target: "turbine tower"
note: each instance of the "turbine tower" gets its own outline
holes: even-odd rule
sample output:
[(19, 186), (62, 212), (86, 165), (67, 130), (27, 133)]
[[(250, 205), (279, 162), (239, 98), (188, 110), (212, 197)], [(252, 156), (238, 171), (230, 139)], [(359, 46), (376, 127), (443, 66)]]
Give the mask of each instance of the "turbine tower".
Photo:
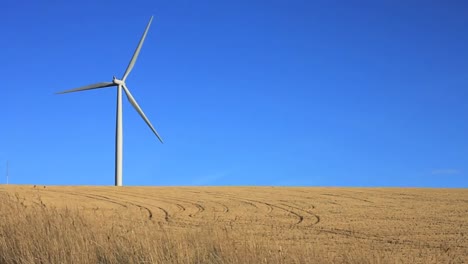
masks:
[(126, 80), (133, 68), (137, 59), (151, 24), (153, 17), (151, 17), (135, 51), (123, 76), (122, 79), (118, 79), (114, 76), (112, 82), (102, 82), (60, 92), (56, 94), (61, 94), (102, 88), (115, 87), (117, 88), (117, 97), (116, 120), (116, 130), (115, 153), (115, 186), (122, 186), (122, 180), (123, 144), (122, 121), (122, 89), (125, 93), (129, 101), (146, 123), (162, 144), (163, 141), (132, 95), (125, 83)]

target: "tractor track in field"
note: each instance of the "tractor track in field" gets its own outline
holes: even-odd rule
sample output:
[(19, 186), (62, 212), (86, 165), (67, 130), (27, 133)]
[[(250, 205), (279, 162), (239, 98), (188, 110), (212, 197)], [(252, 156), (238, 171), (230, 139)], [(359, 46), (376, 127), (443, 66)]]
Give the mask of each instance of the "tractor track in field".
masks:
[[(189, 210), (182, 203), (187, 203), (196, 208), (196, 212), (187, 214), (191, 218), (207, 210), (201, 203), (183, 199), (166, 196), (129, 193), (129, 192), (122, 193), (117, 191), (109, 191), (103, 192), (100, 190), (95, 190), (85, 193), (50, 190), (47, 191), (89, 198), (119, 205), (126, 208), (130, 205), (138, 208), (147, 211), (149, 221), (153, 219), (153, 213), (151, 209), (153, 207), (163, 212), (165, 221), (169, 222), (171, 218), (170, 212), (166, 208), (152, 204), (148, 202), (142, 203), (141, 201), (137, 201), (126, 199), (121, 196), (132, 197), (139, 199), (146, 199), (149, 201), (153, 201), (165, 203), (169, 205), (176, 206), (181, 213)], [(317, 215), (307, 210), (300, 208), (297, 206), (284, 203), (277, 204), (255, 199), (240, 198), (239, 196), (222, 194), (214, 192), (204, 192), (209, 196), (236, 201), (247, 204), (259, 210), (264, 207), (266, 214), (271, 214), (275, 210), (283, 211), (297, 219), (292, 226), (303, 224), (305, 219), (309, 219), (304, 214), (314, 218), (314, 223), (310, 225), (317, 225), (320, 221), (320, 217)], [(213, 202), (222, 206), (224, 212), (231, 212), (230, 208), (226, 205), (220, 202)], [(102, 194), (94, 194), (95, 191), (104, 193)]]
[[(256, 209), (260, 209), (260, 207), (258, 206), (253, 202), (246, 199), (242, 199), (235, 196), (228, 195), (224, 195), (219, 193), (211, 192), (205, 192), (205, 193), (217, 198), (228, 198), (232, 200), (234, 200), (241, 203), (246, 204)], [(270, 207), (269, 206), (268, 213), (272, 211), (272, 208)]]
[[(196, 208), (196, 212), (193, 213), (189, 213), (188, 217), (193, 217), (200, 213), (201, 213), (207, 209), (201, 204), (190, 200), (176, 198), (164, 195), (156, 195), (138, 194), (127, 192), (126, 191), (125, 196), (130, 196), (138, 198), (147, 199), (147, 200), (156, 201), (164, 203), (171, 205), (174, 205), (179, 208), (179, 212), (184, 212), (190, 210), (185, 206), (180, 203), (185, 203), (189, 204), (195, 208)], [(118, 195), (118, 192), (113, 193)], [(175, 201), (177, 202), (172, 202)]]
[[(281, 211), (283, 211), (294, 216), (297, 220), (298, 221), (292, 225), (295, 226), (301, 224), (304, 220), (304, 216), (297, 212), (291, 209), (285, 208), (281, 206), (259, 200), (251, 199), (240, 198), (236, 196), (217, 193), (211, 192), (208, 193), (214, 195), (218, 197), (222, 197), (247, 203), (251, 204), (258, 209), (260, 208), (255, 204), (260, 204), (267, 207), (267, 212), (268, 214), (272, 213), (275, 208)], [(310, 214), (318, 220), (314, 224), (318, 223), (320, 218), (313, 214)]]
[[(164, 197), (169, 199), (176, 200), (183, 202), (190, 203), (197, 207), (202, 211), (204, 211), (206, 210), (206, 206), (204, 206), (201, 204), (199, 203), (203, 203), (207, 202), (203, 200), (198, 200), (198, 203), (196, 203), (191, 200), (176, 198), (164, 196)], [(228, 213), (230, 210), (228, 206), (218, 201), (207, 201), (208, 203), (212, 203), (220, 205), (223, 209), (221, 210), (225, 213)], [(190, 193), (194, 193), (198, 195), (201, 194), (207, 194), (208, 192), (191, 191), (189, 190), (186, 192)], [(203, 207), (203, 209), (199, 207), (199, 206)], [(215, 209), (217, 208), (215, 207), (212, 208)], [(214, 213), (215, 210), (213, 210)]]
[[(273, 212), (274, 208), (278, 209), (292, 215), (296, 218), (297, 218), (297, 222), (292, 224), (294, 225), (293, 226), (299, 225), (299, 224), (303, 223), (303, 222), (305, 218), (303, 215), (290, 209), (283, 207), (279, 205), (262, 201), (258, 200), (248, 199), (247, 200), (254, 203), (263, 204), (269, 207), (268, 212), (269, 213)], [(298, 209), (291, 206), (287, 206), (290, 207), (297, 210)], [(299, 211), (305, 211), (301, 209), (300, 209)], [(316, 216), (312, 214), (315, 218)]]
[[(210, 202), (218, 204), (223, 208), (223, 213), (228, 213), (230, 210), (228, 206), (220, 202), (216, 201), (210, 201)], [(215, 208), (214, 206), (213, 208)]]
[[(294, 210), (305, 213), (314, 218), (314, 220), (311, 226), (320, 223), (320, 216), (308, 210), (303, 209), (293, 204), (287, 204), (285, 200), (278, 200), (284, 202), (282, 203), (277, 204), (265, 202), (260, 200), (247, 199), (247, 200), (255, 203), (259, 203), (264, 204), (270, 207), (269, 212), (269, 213), (273, 211), (273, 208), (275, 208), (286, 212), (293, 215), (297, 218), (297, 222), (293, 225), (298, 225), (303, 223), (306, 218), (305, 216), (300, 213), (293, 211)], [(315, 205), (309, 205), (314, 209), (315, 209)], [(270, 193), (273, 195), (278, 195), (276, 194)], [(294, 197), (298, 197), (302, 198), (303, 197), (297, 196)], [(287, 209), (290, 208), (292, 209)]]
[[(151, 209), (142, 204), (127, 200), (121, 199), (116, 199), (116, 197), (111, 197), (98, 194), (76, 192), (62, 191), (50, 190), (50, 189), (46, 191), (52, 192), (72, 195), (89, 198), (91, 199), (103, 201), (115, 204), (117, 204), (123, 207), (128, 208), (127, 204), (138, 208), (146, 211), (148, 215), (148, 219), (152, 221), (153, 215), (153, 213)], [(167, 211), (163, 208), (157, 207), (159, 209), (163, 212), (165, 216), (165, 220), (168, 221), (169, 216)]]
[[(165, 197), (157, 196), (159, 197), (145, 195), (132, 193), (127, 191), (128, 192), (123, 193), (115, 191), (107, 191), (107, 193), (109, 193), (115, 196), (116, 195), (120, 197), (123, 195), (126, 197), (129, 196), (140, 199), (142, 198), (147, 200), (154, 201), (176, 206), (178, 208), (179, 212), (183, 212), (187, 210), (187, 208), (181, 204), (177, 203), (174, 203), (167, 200), (162, 199), (160, 199)], [(150, 206), (159, 207), (154, 205), (150, 204), (149, 203)], [(163, 209), (165, 210), (169, 213), (168, 209)]]
[(265, 202), (257, 200), (250, 200), (250, 201), (264, 204), (270, 206), (271, 210), (270, 212), (273, 211), (273, 208), (276, 208), (286, 212), (295, 216), (298, 220), (294, 225), (298, 225), (302, 223), (304, 219), (304, 216), (298, 213), (283, 207), (273, 204), (272, 204)]
[(112, 199), (108, 197), (104, 196), (96, 195), (92, 194), (75, 192), (63, 191), (51, 190), (49, 189), (45, 191), (47, 192), (51, 192), (69, 195), (75, 196), (88, 198), (90, 199), (102, 201), (114, 204), (127, 208), (127, 205), (120, 202)]
[(186, 207), (180, 204), (176, 203), (173, 205), (176, 205), (179, 209), (180, 212), (182, 212), (186, 211)]
[[(286, 211), (296, 216), (299, 220), (297, 224), (299, 224), (303, 222), (306, 218), (306, 217), (299, 213), (291, 211), (290, 209), (281, 206), (285, 206), (293, 209), (307, 214), (311, 216), (316, 219), (312, 225), (317, 225), (320, 221), (320, 216), (310, 211), (299, 207), (299, 205), (292, 203), (287, 200), (277, 200), (278, 204), (272, 203), (268, 203), (258, 200), (250, 200), (268, 204), (272, 207), (275, 207), (281, 210)], [(299, 198), (304, 199), (304, 198), (311, 199), (318, 199), (315, 197), (305, 197), (297, 195), (287, 194), (286, 193), (287, 196)], [(280, 194), (273, 192), (265, 192), (266, 195), (278, 196)], [(313, 209), (315, 209), (315, 207), (312, 203), (308, 205)], [(302, 192), (300, 193), (304, 193), (306, 192)]]
[[(187, 211), (187, 217), (193, 219), (199, 214), (207, 211), (205, 204), (204, 206), (205, 201), (201, 200), (196, 201), (184, 198), (180, 198), (166, 195), (158, 195), (142, 194), (138, 194), (126, 192), (125, 196), (129, 195), (135, 197), (150, 200), (162, 202), (172, 205), (177, 205), (181, 210), (179, 211)], [(229, 207), (221, 202), (215, 201), (208, 201), (208, 203), (212, 203), (220, 205), (224, 214), (230, 211)], [(190, 225), (190, 222), (187, 222), (185, 218), (176, 217), (174, 221), (182, 223), (185, 222), (186, 225)], [(216, 208), (220, 208), (215, 206), (214, 206), (212, 212), (216, 212)], [(197, 208), (195, 212), (189, 212), (194, 210), (189, 208)], [(181, 204), (190, 204), (190, 207), (183, 205)], [(195, 226), (199, 225), (194, 223), (194, 227)], [(174, 203), (175, 200), (178, 203)]]
[[(125, 199), (118, 195), (122, 193), (116, 192), (104, 192), (107, 196), (109, 193), (114, 196), (112, 198), (117, 199), (126, 203), (131, 204), (147, 211), (149, 220), (153, 220), (153, 213), (150, 207), (152, 207), (156, 208), (162, 212), (163, 212), (164, 216), (165, 222), (169, 222), (170, 220), (170, 216), (169, 211), (162, 207), (151, 204), (138, 202), (127, 199)], [(125, 193), (125, 196), (130, 196), (138, 198), (143, 198), (145, 197), (140, 197), (137, 195)], [(184, 206), (179, 205), (180, 210), (185, 210)], [(165, 202), (161, 200), (160, 202)]]
[[(230, 199), (237, 201), (241, 203), (246, 204), (256, 209), (260, 209), (257, 205), (249, 201), (238, 199)], [(218, 194), (219, 193), (205, 191), (203, 194), (206, 194), (216, 198), (226, 198), (226, 196)], [(220, 202), (210, 201), (211, 202), (216, 203), (222, 206), (225, 213), (231, 212), (231, 209), (226, 205)], [(190, 191), (188, 192), (193, 193), (200, 194), (201, 192), (194, 191)]]
[[(138, 198), (145, 199), (151, 201), (155, 201), (177, 206), (179, 208), (179, 212), (190, 211), (183, 203), (190, 204), (194, 208), (196, 208), (196, 211), (187, 215), (188, 217), (192, 218), (205, 211), (206, 211), (206, 207), (200, 203), (201, 201), (196, 202), (191, 200), (172, 197), (173, 196), (162, 195), (158, 195), (138, 194), (131, 192), (125, 192), (124, 196), (130, 196)], [(214, 203), (218, 204), (223, 208), (223, 212), (229, 212), (229, 208), (223, 204), (218, 202), (210, 201), (210, 203)], [(116, 192), (109, 192), (115, 195), (118, 195), (122, 193)], [(153, 206), (155, 205), (150, 205)]]
[(215, 194), (220, 195), (227, 198), (234, 199), (241, 201), (244, 201), (253, 204), (255, 207), (260, 208), (254, 204), (261, 204), (268, 207), (267, 211), (268, 212), (266, 213), (271, 214), (275, 208), (285, 212), (292, 215), (296, 218), (297, 218), (297, 222), (293, 224), (293, 226), (301, 224), (304, 220), (304, 216), (299, 213), (295, 212), (294, 211), (275, 204), (270, 203), (259, 200), (251, 199), (239, 198), (236, 196), (228, 195), (224, 195), (217, 193)]
[[(308, 214), (316, 219), (316, 221), (311, 225), (315, 225), (319, 223), (320, 223), (320, 216), (309, 211), (304, 209), (302, 209), (298, 207), (283, 203), (281, 204), (284, 206), (290, 207), (292, 208), (303, 212)], [(315, 208), (314, 206), (313, 208)]]

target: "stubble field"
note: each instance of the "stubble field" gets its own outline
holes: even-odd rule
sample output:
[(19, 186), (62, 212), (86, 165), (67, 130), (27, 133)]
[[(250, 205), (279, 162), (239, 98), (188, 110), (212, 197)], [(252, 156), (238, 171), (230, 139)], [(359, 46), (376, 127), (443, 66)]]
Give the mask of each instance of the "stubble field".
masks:
[(0, 185), (0, 263), (468, 263), (468, 189), (347, 188), (228, 187), (65, 187)]

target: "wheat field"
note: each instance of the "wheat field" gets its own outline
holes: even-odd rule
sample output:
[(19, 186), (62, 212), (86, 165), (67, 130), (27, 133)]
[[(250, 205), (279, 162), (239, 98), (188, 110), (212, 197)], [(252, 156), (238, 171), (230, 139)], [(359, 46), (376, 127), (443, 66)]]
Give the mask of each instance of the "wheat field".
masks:
[(80, 187), (0, 185), (0, 263), (468, 263), (468, 189), (358, 188), (220, 187)]

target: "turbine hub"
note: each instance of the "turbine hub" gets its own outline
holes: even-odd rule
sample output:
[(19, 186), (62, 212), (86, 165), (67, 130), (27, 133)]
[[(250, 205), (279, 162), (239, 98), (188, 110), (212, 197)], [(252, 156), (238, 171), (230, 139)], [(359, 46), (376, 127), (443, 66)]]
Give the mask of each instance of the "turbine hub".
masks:
[(119, 85), (125, 85), (125, 82), (116, 78), (115, 77), (114, 75), (113, 83)]

